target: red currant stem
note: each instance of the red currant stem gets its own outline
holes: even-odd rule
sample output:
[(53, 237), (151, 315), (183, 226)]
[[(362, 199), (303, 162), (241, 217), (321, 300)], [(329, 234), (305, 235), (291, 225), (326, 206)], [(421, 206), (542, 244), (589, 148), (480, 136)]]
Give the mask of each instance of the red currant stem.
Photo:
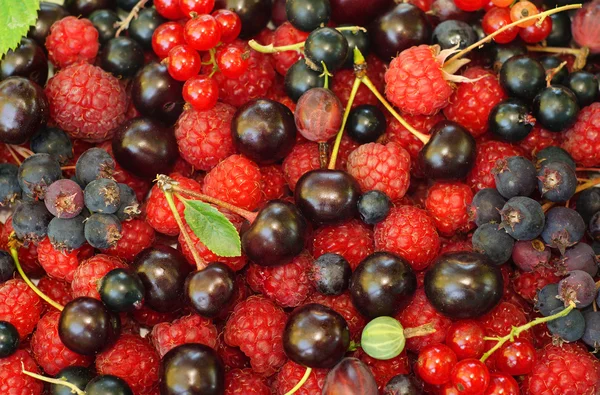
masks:
[(322, 86), (326, 89), (329, 89), (329, 77), (333, 77), (333, 76), (328, 70), (326, 65), (324, 61), (321, 61), (322, 66), (324, 71), (323, 72), (320, 76), (320, 77), (324, 77), (324, 86)]
[(480, 40), (459, 52), (446, 62), (444, 67), (455, 62), (471, 51), (491, 41), (496, 36), (524, 22), (532, 20), (538, 19), (540, 23), (548, 16), (556, 13), (573, 9), (577, 9), (582, 7), (582, 4), (571, 4), (568, 5), (552, 9), (524, 18), (523, 18), (504, 26)]
[(494, 338), (484, 338), (484, 340), (495, 340), (498, 342), (492, 348), (481, 357), (480, 361), (484, 362), (497, 350), (501, 347), (508, 341), (514, 341), (515, 337), (518, 337), (521, 333), (530, 329), (534, 326), (557, 319), (565, 316), (569, 314), (571, 310), (575, 309), (575, 303), (571, 302), (568, 307), (557, 313), (546, 317), (539, 317), (528, 323), (524, 325), (517, 327), (513, 327), (510, 333), (504, 337)]
[(405, 338), (409, 338), (421, 336), (425, 336), (436, 332), (436, 330), (433, 324), (432, 323), (429, 323), (413, 328), (404, 328), (403, 333), (404, 331), (404, 336)]
[(35, 154), (34, 152), (26, 148), (16, 145), (10, 145), (11, 148), (20, 155), (24, 158), (27, 158)]
[(348, 347), (348, 352), (353, 352), (360, 348), (360, 342), (356, 342), (353, 340), (351, 340)]
[(124, 30), (128, 28), (130, 23), (133, 19), (137, 18), (139, 11), (144, 7), (148, 0), (139, 0), (131, 10), (125, 19), (119, 22), (115, 23), (114, 27), (118, 27), (114, 37), (119, 37), (120, 33)]
[(298, 391), (302, 386), (308, 379), (309, 376), (312, 371), (312, 368), (308, 367), (307, 367), (305, 372), (303, 376), (299, 382), (289, 391), (284, 394), (285, 395), (291, 395)]
[(76, 166), (65, 166), (61, 167), (61, 170), (75, 170), (76, 168)]
[(528, 51), (536, 52), (540, 52), (562, 54), (575, 55), (575, 62), (573, 66), (575, 70), (580, 70), (585, 66), (589, 52), (589, 48), (585, 47), (580, 48), (558, 47), (529, 46), (526, 47)]
[(259, 44), (256, 40), (250, 40), (248, 43), (251, 48), (258, 52), (265, 53), (274, 53), (288, 51), (293, 51), (291, 50), (300, 51), (304, 47), (305, 43), (304, 41), (298, 43), (282, 46), (276, 47), (272, 44), (267, 45), (263, 45)]
[(320, 142), (318, 143), (319, 149), (319, 153), (320, 167), (323, 169), (327, 168), (328, 156), (328, 143), (326, 142)]
[(251, 223), (256, 219), (257, 213), (251, 212), (238, 207), (231, 204), (207, 195), (183, 188), (182, 188), (177, 185), (172, 185), (173, 192), (178, 192), (181, 194), (196, 198), (205, 202), (210, 203), (228, 210), (243, 217)]
[(6, 144), (6, 146), (9, 152), (13, 158), (17, 163), (20, 166), (22, 162), (21, 161), (14, 151), (10, 144)]
[(216, 49), (214, 48), (212, 48), (209, 50), (210, 60), (208, 64), (212, 64), (212, 70), (210, 74), (209, 73), (209, 78), (213, 78), (212, 77), (219, 69), (217, 64), (215, 54), (216, 56)]
[[(200, 270), (206, 267), (206, 263), (199, 255), (186, 229), (179, 213), (176, 207), (173, 197), (173, 192), (169, 191), (163, 191), (164, 194), (170, 209), (173, 214), (180, 231), (183, 236), (186, 243), (193, 256), (197, 269)], [(181, 200), (180, 196), (176, 197)]]
[[(28, 286), (42, 299), (51, 305), (58, 310), (61, 311), (65, 308), (64, 307), (50, 298), (35, 286), (24, 272), (20, 264), (18, 257), (18, 251), (16, 246), (12, 245), (10, 248), (10, 253), (14, 261), (17, 270), (20, 275)], [(14, 233), (12, 233), (10, 237), (14, 238)]]
[(65, 379), (56, 379), (47, 377), (25, 370), (25, 366), (21, 360), (22, 373), (28, 376), (32, 377), (41, 381), (47, 382), (52, 384), (61, 385), (67, 387), (72, 391), (69, 392), (79, 395), (85, 395), (85, 392), (80, 389), (75, 385), (69, 382)]
[(334, 144), (329, 163), (328, 169), (332, 170), (335, 169), (336, 162), (343, 134), (350, 111), (351, 111), (352, 105), (359, 87), (362, 81), (357, 77), (354, 81), (345, 111), (343, 116), (342, 123), (340, 129), (337, 134)]

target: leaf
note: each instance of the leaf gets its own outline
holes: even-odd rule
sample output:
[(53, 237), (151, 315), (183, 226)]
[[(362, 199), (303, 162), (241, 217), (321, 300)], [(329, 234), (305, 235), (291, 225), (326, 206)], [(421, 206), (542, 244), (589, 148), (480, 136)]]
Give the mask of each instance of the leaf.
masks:
[(237, 257), (241, 255), (241, 243), (239, 235), (236, 229), (233, 225), (224, 215), (211, 205), (200, 201), (190, 200), (184, 201), (185, 207), (184, 215), (187, 223), (194, 233), (199, 239), (210, 251), (219, 256), (224, 257)]
[(0, 59), (11, 49), (15, 49), (20, 42), (22, 37), (26, 36), (30, 26), (35, 24), (37, 17), (37, 12), (40, 6), (40, 0), (0, 0)]

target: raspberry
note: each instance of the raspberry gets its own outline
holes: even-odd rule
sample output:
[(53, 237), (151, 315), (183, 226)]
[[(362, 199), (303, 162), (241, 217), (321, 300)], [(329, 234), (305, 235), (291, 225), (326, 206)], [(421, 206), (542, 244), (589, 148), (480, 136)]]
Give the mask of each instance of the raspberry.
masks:
[(209, 171), (220, 162), (235, 152), (230, 129), (235, 110), (233, 106), (218, 102), (212, 109), (200, 112), (190, 108), (185, 110), (179, 118), (175, 127), (175, 135), (182, 158), (199, 170)]
[(260, 167), (261, 179), (261, 189), (264, 201), (268, 201), (281, 198), (287, 193), (287, 184), (281, 167), (277, 165), (266, 166)]
[(70, 252), (57, 250), (52, 245), (48, 237), (45, 237), (38, 245), (38, 259), (41, 265), (48, 275), (52, 277), (70, 282), (72, 281), (74, 272), (82, 261), (92, 256), (94, 251), (92, 247), (86, 244), (79, 248)]
[(563, 148), (569, 152), (575, 161), (587, 167), (591, 167), (600, 164), (600, 150), (597, 149), (600, 144), (600, 103), (593, 103), (579, 111), (575, 124), (564, 134), (565, 139), (562, 145)]
[[(310, 33), (301, 31), (295, 28), (290, 22), (286, 21), (275, 30), (273, 38), (273, 44), (275, 47), (294, 44), (305, 41)], [(285, 76), (288, 70), (295, 62), (304, 57), (301, 50), (294, 51), (286, 51), (278, 52), (273, 54), (274, 65), (275, 69), (280, 75)]]
[[(218, 355), (220, 356), (225, 366), (226, 370), (239, 369), (244, 369), (250, 366), (249, 362), (249, 358), (237, 347), (233, 347), (226, 344), (223, 340), (223, 332), (220, 333), (217, 348)], [(247, 370), (252, 371), (251, 368)]]
[[(164, 194), (158, 185), (153, 185), (150, 195), (147, 201), (146, 214), (146, 222), (158, 232), (171, 236), (175, 236), (179, 234), (179, 229), (174, 217), (169, 207)], [(201, 186), (195, 181), (177, 174), (172, 174), (171, 178), (178, 183), (180, 187), (197, 192), (201, 192)], [(183, 218), (185, 206), (176, 196), (173, 197), (178, 212)]]
[(203, 186), (203, 193), (241, 208), (249, 210), (253, 210), (257, 208), (261, 200), (261, 176), (259, 167), (252, 161), (240, 155), (232, 155), (221, 162), (206, 175)]
[(247, 281), (250, 286), (255, 292), (259, 292), (283, 307), (294, 307), (298, 306), (305, 300), (312, 289), (311, 282), (309, 278), (309, 269), (313, 259), (307, 254), (301, 254), (287, 264), (271, 267), (267, 267), (261, 266), (251, 263), (247, 272)]
[(218, 335), (216, 327), (210, 320), (195, 314), (177, 319), (170, 323), (160, 323), (154, 326), (150, 335), (150, 339), (161, 358), (169, 351), (177, 346), (188, 343), (198, 343), (206, 345), (212, 348), (216, 348)]
[[(127, 185), (133, 189), (136, 194), (136, 197), (139, 202), (143, 202), (145, 199), (150, 189), (150, 184), (147, 180), (141, 179), (129, 173), (123, 169), (115, 159), (115, 168), (112, 174), (112, 176), (117, 183), (122, 183)], [(107, 142), (102, 143), (99, 147), (105, 150), (114, 158), (112, 147), (112, 143), (109, 141), (105, 141)]]
[(405, 194), (408, 188), (410, 180), (410, 169), (411, 163), (409, 153), (399, 145), (395, 143), (389, 143), (385, 145), (377, 143), (369, 143), (360, 146), (351, 153), (348, 158), (347, 169), (348, 173), (356, 179), (360, 186), (363, 192), (374, 190), (379, 190), (387, 194), (392, 201), (402, 198)]
[(467, 177), (467, 184), (470, 185), (475, 193), (480, 190), (486, 188), (495, 188), (495, 180), (492, 172), (497, 160), (507, 158), (513, 156), (518, 156), (522, 155), (520, 148), (507, 143), (496, 141), (485, 141), (487, 142), (478, 143), (476, 147), (476, 157), (473, 167)]
[[(38, 289), (52, 300), (58, 303), (63, 306), (69, 302), (73, 299), (71, 287), (70, 283), (64, 281), (49, 277), (42, 277), (39, 281), (37, 285)], [(44, 311), (48, 311), (55, 308), (51, 306), (51, 305), (44, 301), (43, 300)]]
[(531, 303), (533, 303), (538, 291), (548, 284), (552, 284), (560, 281), (561, 277), (557, 276), (552, 269), (544, 267), (537, 267), (536, 269), (530, 272), (523, 272), (516, 276), (513, 281), (513, 287), (516, 293)]
[(507, 96), (499, 82), (497, 76), (490, 71), (479, 67), (472, 67), (464, 71), (463, 76), (470, 79), (474, 79), (485, 76), (475, 82), (460, 84), (454, 93), (450, 98), (450, 104), (443, 109), (444, 114), (448, 119), (460, 124), (468, 130), (474, 137), (478, 137), (487, 131), (488, 125), (488, 116), (491, 111), (500, 101), (504, 100)]
[[(393, 116), (387, 116), (387, 126), (385, 134), (381, 141), (389, 142), (393, 142), (398, 144), (408, 151), (413, 161), (413, 165), (418, 163), (418, 156), (424, 144), (403, 126)], [(402, 115), (406, 122), (418, 131), (425, 134), (429, 134), (430, 129), (437, 123), (445, 119), (441, 113), (436, 114), (431, 116), (419, 115)]]
[(320, 167), (319, 154), (319, 148), (317, 143), (307, 142), (308, 143), (296, 144), (288, 156), (284, 159), (282, 169), (287, 183), (292, 191), (294, 190), (297, 182), (301, 177), (301, 176), (309, 171), (321, 168)]
[(364, 327), (367, 323), (364, 317), (356, 309), (348, 292), (336, 296), (332, 295), (323, 295), (319, 293), (314, 293), (307, 299), (306, 303), (317, 303), (328, 307), (334, 310), (338, 313), (343, 316), (347, 323), (350, 331), (351, 337), (356, 340), (360, 339), (361, 334)]
[[(283, 395), (291, 391), (302, 378), (306, 371), (306, 367), (299, 365), (292, 361), (287, 361), (282, 367), (277, 376), (273, 385), (274, 393), (277, 395)], [(305, 383), (294, 393), (300, 395), (306, 395), (321, 394), (328, 371), (327, 369), (313, 369)]]
[(150, 328), (160, 323), (165, 322), (170, 322), (177, 318), (176, 314), (172, 312), (157, 312), (143, 305), (140, 309), (137, 309), (132, 312), (132, 315), (136, 321), (142, 325)]
[(70, 350), (64, 345), (59, 336), (58, 329), (58, 325), (60, 317), (60, 312), (56, 310), (52, 310), (43, 316), (38, 323), (30, 343), (32, 352), (37, 362), (47, 374), (54, 376), (62, 369), (69, 366), (89, 366), (93, 361), (93, 357), (81, 355)]
[(85, 63), (70, 66), (62, 70), (51, 78), (46, 85), (45, 92), (49, 102), (51, 118), (74, 139), (82, 139), (95, 142), (111, 139), (116, 127), (124, 121), (127, 104), (126, 92), (117, 79), (100, 68), (89, 64)]
[[(253, 99), (265, 96), (271, 86), (275, 76), (275, 71), (271, 63), (271, 56), (252, 50), (246, 42), (239, 39), (231, 43), (227, 46), (237, 48), (249, 54), (248, 60), (249, 64), (247, 70), (238, 78), (227, 78), (220, 72), (215, 73), (214, 77), (219, 86), (219, 99), (225, 103), (238, 107)], [(212, 65), (203, 66), (203, 72), (211, 73), (212, 69)], [(202, 58), (204, 62), (209, 60), (209, 54)]]
[(126, 268), (126, 265), (118, 258), (103, 254), (98, 254), (83, 262), (76, 270), (74, 273), (73, 280), (71, 285), (74, 298), (86, 296), (100, 300), (100, 296), (98, 292), (99, 282), (109, 271), (118, 268)]
[(397, 254), (408, 261), (412, 268), (417, 271), (427, 268), (436, 256), (440, 246), (440, 239), (433, 221), (424, 210), (411, 206), (399, 206), (391, 209), (386, 219), (375, 226), (374, 235), (376, 250), (384, 250)]
[(155, 231), (150, 225), (142, 220), (137, 219), (133, 219), (121, 223), (121, 237), (114, 246), (109, 249), (102, 250), (102, 253), (120, 258), (130, 263), (138, 253), (152, 245), (155, 239)]
[(219, 320), (226, 321), (235, 308), (238, 304), (245, 300), (254, 293), (249, 286), (246, 281), (244, 275), (237, 275), (235, 279), (234, 287), (234, 291), (232, 296), (228, 304), (224, 307), (216, 318)]
[(226, 373), (225, 378), (225, 395), (234, 395), (238, 394), (251, 395), (271, 395), (271, 390), (267, 384), (266, 379), (252, 371), (252, 369), (235, 369)]
[(82, 62), (93, 63), (97, 55), (99, 47), (99, 33), (90, 20), (84, 18), (80, 19), (73, 16), (68, 16), (52, 24), (50, 30), (50, 34), (47, 36), (45, 44), (48, 51), (48, 56), (50, 61), (59, 68), (63, 68), (74, 63)]
[[(495, 337), (505, 336), (510, 333), (513, 326), (520, 326), (525, 324), (529, 321), (521, 308), (509, 302), (499, 302), (501, 303), (491, 311), (478, 319), (479, 322), (485, 330), (486, 336)], [(531, 335), (529, 331), (521, 332), (521, 337), (531, 340)]]
[(158, 374), (160, 362), (160, 358), (149, 342), (138, 335), (122, 334), (116, 342), (108, 349), (99, 354), (96, 359), (96, 369), (98, 373), (103, 375), (110, 374), (121, 378), (127, 383), (135, 394), (143, 394), (149, 392), (158, 382)]
[[(26, 243), (18, 249), (18, 255), (19, 261), (25, 273), (31, 276), (40, 276), (45, 273), (38, 260), (38, 254), (36, 245), (32, 243)], [(0, 236), (0, 249), (7, 251), (9, 250), (8, 243), (8, 238), (13, 231), (12, 224), (12, 217), (8, 217), (2, 228)]]
[(41, 373), (33, 358), (26, 350), (20, 349), (10, 356), (5, 358), (0, 358), (0, 393), (14, 395), (41, 395), (44, 388), (43, 382), (26, 375), (22, 371), (23, 368), (28, 371), (37, 374)]
[(578, 344), (564, 344), (560, 346), (549, 345), (541, 350), (531, 373), (526, 376), (521, 387), (524, 395), (566, 394), (579, 395), (596, 394), (600, 389), (600, 361), (594, 357)]
[(343, 256), (349, 263), (353, 270), (357, 267), (360, 262), (374, 251), (373, 231), (365, 224), (358, 220), (354, 219), (345, 223), (321, 227), (314, 232), (311, 252), (315, 259), (326, 253), (335, 253)]
[[(348, 69), (342, 69), (335, 72), (331, 85), (331, 89), (340, 100), (344, 107), (347, 105), (355, 78), (354, 70)], [(384, 76), (387, 65), (374, 55), (368, 55), (366, 59), (368, 67), (367, 70), (367, 75), (380, 93), (384, 88)], [(379, 101), (366, 85), (361, 84), (353, 101), (352, 108), (365, 104), (375, 105), (379, 105)], [(349, 56), (353, 56), (351, 53)]]
[(6, 321), (14, 325), (19, 333), (21, 340), (31, 334), (37, 323), (42, 312), (43, 307), (41, 300), (29, 286), (23, 281), (19, 279), (12, 279), (0, 285), (0, 321)]
[(380, 393), (383, 392), (383, 389), (391, 378), (397, 375), (406, 375), (410, 373), (410, 369), (408, 357), (405, 350), (400, 355), (388, 360), (378, 360), (367, 355), (361, 348), (357, 353), (358, 358), (369, 367), (373, 374), (378, 386)]
[(283, 347), (282, 336), (287, 317), (284, 311), (265, 297), (253, 296), (238, 304), (225, 326), (224, 335), (225, 342), (231, 346), (238, 346), (244, 354), (248, 356), (254, 372), (267, 376), (273, 375), (287, 360)]
[(531, 157), (534, 157), (537, 152), (550, 146), (560, 146), (564, 136), (560, 133), (550, 132), (538, 125), (534, 125), (532, 130), (527, 137), (519, 142), (519, 145), (523, 151)]
[(404, 328), (413, 328), (427, 324), (432, 324), (435, 330), (434, 333), (424, 336), (419, 336), (406, 339), (406, 348), (411, 351), (418, 352), (424, 347), (431, 344), (443, 343), (446, 337), (446, 333), (452, 322), (450, 319), (441, 314), (431, 305), (426, 296), (423, 287), (416, 291), (407, 307), (400, 312), (395, 318), (400, 321)]
[(430, 189), (424, 206), (432, 218), (439, 232), (445, 236), (451, 236), (458, 232), (466, 232), (473, 228), (474, 223), (470, 222), (467, 208), (471, 204), (473, 197), (473, 193), (467, 185), (457, 182), (451, 183), (436, 183)]
[(439, 255), (451, 252), (469, 251), (470, 253), (473, 249), (471, 239), (463, 239), (455, 237), (451, 239), (441, 239), (441, 247), (439, 251)]
[(395, 58), (391, 62), (385, 74), (385, 94), (389, 101), (399, 108), (402, 112), (412, 114), (432, 115), (447, 105), (453, 90), (451, 86), (446, 80), (442, 71), (443, 60), (436, 58), (436, 48), (424, 45), (410, 47), (403, 51)]

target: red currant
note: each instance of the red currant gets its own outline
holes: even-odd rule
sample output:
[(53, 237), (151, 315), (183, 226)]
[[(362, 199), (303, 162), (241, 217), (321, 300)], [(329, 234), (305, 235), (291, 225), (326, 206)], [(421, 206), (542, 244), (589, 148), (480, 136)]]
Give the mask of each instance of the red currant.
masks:
[(241, 31), (241, 25), (242, 25), (240, 17), (235, 12), (228, 10), (224, 9), (220, 9), (212, 13), (213, 16), (217, 21), (221, 29), (221, 41), (225, 43), (229, 43), (235, 40), (239, 35)]
[(179, 0), (154, 0), (154, 6), (160, 15), (167, 19), (173, 20), (182, 19), (185, 15), (181, 11), (179, 4)]
[(485, 391), (484, 395), (520, 395), (519, 386), (517, 382), (512, 376), (500, 373), (492, 373), (490, 376), (490, 383)]
[(447, 346), (443, 344), (433, 344), (425, 347), (420, 351), (417, 362), (417, 372), (423, 381), (429, 384), (437, 385), (441, 385), (450, 381), (450, 376), (452, 369), (457, 362), (457, 358), (454, 352)]
[(184, 30), (182, 25), (177, 22), (167, 22), (157, 27), (152, 36), (152, 47), (156, 55), (161, 59), (166, 58), (171, 49), (177, 46), (185, 43), (183, 35)]
[[(515, 22), (533, 15), (539, 14), (539, 10), (534, 4), (529, 1), (522, 0), (513, 5), (510, 11), (510, 15), (512, 22)], [(528, 27), (536, 23), (538, 19), (532, 19), (518, 24), (519, 27), (524, 28)]]
[(490, 376), (487, 366), (482, 362), (476, 359), (465, 359), (457, 363), (451, 373), (451, 381), (453, 385), (459, 392), (461, 394), (468, 395), (466, 394), (478, 395), (482, 394), (489, 384)]
[[(506, 8), (493, 7), (484, 15), (482, 23), (482, 28), (487, 35), (491, 34), (503, 27), (511, 23), (510, 10)], [(518, 34), (519, 27), (515, 26), (497, 35), (493, 38), (497, 43), (504, 44), (508, 43), (514, 40)]]
[(202, 14), (207, 14), (211, 12), (215, 4), (215, 0), (179, 0), (179, 6), (183, 15), (189, 17), (191, 13)]
[(520, 29), (519, 36), (527, 43), (537, 43), (542, 41), (546, 39), (550, 34), (552, 30), (552, 18), (544, 18), (539, 27), (536, 23), (528, 27)]
[(477, 358), (481, 356), (485, 349), (485, 343), (484, 339), (485, 333), (483, 328), (480, 324), (473, 320), (463, 320), (455, 322), (451, 325), (447, 333), (446, 339), (446, 343), (456, 355), (459, 360), (470, 358)]
[(185, 101), (191, 105), (196, 111), (204, 111), (209, 110), (214, 107), (217, 102), (219, 94), (219, 88), (217, 82), (211, 77), (204, 75), (197, 75), (187, 80), (184, 85), (182, 94)]
[(227, 78), (236, 79), (243, 75), (248, 68), (249, 64), (249, 54), (244, 52), (239, 48), (231, 46), (218, 50), (216, 58), (217, 64), (222, 74)]
[(200, 15), (189, 20), (185, 25), (184, 34), (185, 41), (193, 48), (199, 51), (206, 51), (215, 47), (219, 43), (221, 36), (220, 28), (217, 22), (213, 16), (206, 14)]
[(201, 68), (201, 59), (199, 53), (191, 47), (187, 45), (180, 45), (170, 50), (168, 58), (168, 72), (173, 78), (179, 81), (185, 81), (198, 74)]
[(447, 383), (447, 384), (443, 386), (440, 390), (440, 395), (458, 395), (462, 394), (451, 384), (453, 383)]
[(470, 12), (472, 11), (476, 11), (480, 9), (484, 6), (485, 2), (486, 1), (480, 0), (454, 0), (455, 6), (461, 10)]
[(524, 375), (530, 373), (536, 361), (536, 350), (530, 341), (523, 339), (517, 339), (513, 342), (504, 344), (496, 353), (496, 366), (498, 371), (509, 374), (514, 376), (519, 375)]
[(492, 0), (492, 3), (496, 6), (501, 8), (505, 8), (510, 6), (512, 4), (513, 0)]

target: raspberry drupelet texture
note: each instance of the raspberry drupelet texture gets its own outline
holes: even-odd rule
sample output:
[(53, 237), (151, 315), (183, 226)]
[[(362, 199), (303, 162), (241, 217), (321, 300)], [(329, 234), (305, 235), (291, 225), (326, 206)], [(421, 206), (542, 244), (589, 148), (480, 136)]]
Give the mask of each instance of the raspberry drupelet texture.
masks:
[(47, 236), (38, 245), (38, 259), (45, 272), (51, 277), (71, 282), (75, 271), (82, 261), (91, 257), (95, 250), (87, 244), (75, 250), (69, 251), (59, 251), (53, 247)]
[(117, 268), (125, 268), (126, 266), (123, 261), (116, 257), (103, 254), (98, 254), (83, 262), (76, 270), (73, 276), (73, 280), (71, 284), (73, 295), (75, 298), (84, 296), (94, 298), (100, 300), (100, 296), (98, 290), (99, 281), (110, 271)]
[(250, 358), (250, 362), (254, 371), (265, 376), (269, 376), (276, 372), (285, 362), (287, 358), (284, 352), (282, 339), (283, 331), (287, 318), (286, 313), (272, 301), (263, 297), (253, 296), (238, 304), (225, 326), (224, 337), (226, 344), (239, 347), (244, 354)]
[(209, 171), (221, 161), (234, 153), (233, 142), (230, 129), (233, 116), (236, 108), (227, 104), (217, 102), (212, 109), (200, 112), (190, 108), (185, 110), (178, 119), (175, 129), (175, 136), (178, 143), (180, 156), (197, 169), (204, 171)]
[(416, 272), (427, 268), (436, 257), (441, 244), (440, 239), (433, 221), (426, 211), (413, 206), (399, 206), (391, 209), (386, 219), (375, 226), (374, 234), (375, 244), (375, 249), (387, 251), (397, 254), (406, 260)]
[(271, 395), (271, 390), (265, 378), (255, 373), (251, 369), (245, 368), (247, 369), (234, 369), (227, 372), (225, 376), (225, 395)]
[(365, 224), (361, 221), (354, 219), (345, 223), (326, 226), (319, 228), (314, 232), (311, 251), (315, 259), (326, 253), (335, 253), (344, 257), (353, 269), (365, 258), (369, 255), (374, 252), (374, 245), (373, 232), (370, 227)]
[[(273, 44), (275, 47), (294, 44), (305, 41), (308, 37), (309, 33), (298, 30), (288, 21), (286, 21), (275, 29), (273, 40)], [(272, 55), (275, 69), (280, 75), (285, 76), (289, 68), (298, 60), (304, 57), (301, 50), (297, 50), (295, 51), (287, 51), (277, 52)]]
[[(64, 306), (73, 299), (71, 287), (71, 284), (65, 281), (45, 276), (40, 279), (37, 285), (38, 289), (52, 300)], [(43, 301), (44, 311), (50, 311), (55, 308), (45, 301)]]
[(476, 144), (476, 155), (474, 164), (470, 172), (467, 177), (467, 184), (472, 188), (474, 193), (485, 188), (495, 188), (496, 184), (492, 170), (496, 164), (496, 160), (505, 159), (512, 156), (521, 156), (522, 152), (520, 148), (504, 142), (496, 141), (487, 141)]
[(533, 304), (538, 291), (545, 287), (546, 285), (556, 283), (562, 278), (557, 276), (554, 269), (540, 266), (539, 266), (530, 272), (521, 272), (511, 281), (515, 292), (523, 298)]
[(392, 201), (400, 199), (406, 194), (410, 181), (410, 170), (411, 162), (409, 153), (399, 145), (395, 143), (389, 143), (385, 145), (377, 143), (369, 143), (360, 146), (349, 155), (347, 165), (347, 172), (356, 179), (360, 186), (362, 191), (378, 190), (386, 193)]
[(406, 375), (410, 373), (409, 360), (405, 350), (400, 355), (388, 360), (380, 360), (373, 358), (368, 355), (361, 349), (359, 349), (356, 354), (360, 360), (369, 367), (373, 374), (377, 383), (380, 393), (384, 393), (383, 390), (388, 381), (393, 377), (397, 375)]
[[(336, 169), (346, 171), (348, 158), (353, 151), (361, 145), (345, 134), (342, 137), (339, 148), (336, 163)], [(332, 152), (335, 143), (335, 138), (332, 138), (329, 143)]]
[(295, 189), (296, 184), (302, 175), (312, 170), (319, 169), (320, 167), (319, 154), (319, 148), (317, 143), (309, 142), (296, 144), (290, 153), (283, 161), (282, 169), (287, 183), (292, 191)]
[(32, 356), (25, 349), (19, 349), (11, 356), (4, 358), (0, 358), (0, 393), (14, 395), (41, 395), (44, 388), (43, 382), (26, 375), (22, 372), (23, 368), (31, 373), (41, 374), (40, 370)]
[(535, 154), (545, 148), (552, 146), (560, 146), (563, 140), (563, 134), (549, 131), (536, 124), (527, 137), (519, 142), (519, 145), (523, 151), (531, 157), (535, 157)]
[[(290, 360), (284, 364), (278, 373), (273, 386), (276, 395), (283, 395), (291, 391), (302, 378), (307, 368)], [(295, 394), (302, 395), (307, 395), (320, 394), (322, 391), (328, 371), (327, 369), (313, 369), (305, 383), (295, 392)]]
[[(498, 336), (505, 336), (510, 333), (513, 326), (520, 326), (526, 324), (528, 320), (523, 310), (519, 307), (509, 302), (502, 302), (491, 311), (478, 319), (478, 321), (484, 329), (487, 336), (493, 337)], [(519, 335), (528, 340), (531, 340), (531, 334), (529, 330)]]
[(288, 191), (287, 185), (281, 166), (275, 165), (266, 166), (260, 167), (261, 179), (261, 188), (264, 202), (271, 200), (282, 198)]
[(130, 263), (138, 253), (152, 245), (155, 240), (155, 231), (149, 224), (142, 220), (137, 219), (121, 222), (121, 237), (114, 246), (109, 249), (102, 250), (103, 253), (109, 255), (117, 257)]
[(41, 315), (43, 307), (41, 300), (29, 286), (23, 281), (19, 279), (12, 279), (0, 285), (0, 321), (6, 321), (14, 325), (18, 332), (21, 339), (22, 340), (32, 333)]
[[(386, 116), (387, 122), (387, 127), (385, 133), (380, 140), (380, 142), (393, 142), (398, 144), (408, 151), (413, 161), (412, 167), (418, 163), (417, 157), (424, 144), (393, 117), (389, 115)], [(418, 131), (425, 134), (429, 134), (430, 129), (437, 123), (445, 119), (441, 113), (437, 113), (431, 116), (419, 115), (402, 115), (406, 122)]]
[(90, 20), (83, 18), (80, 19), (73, 16), (68, 16), (52, 24), (50, 29), (50, 33), (47, 37), (45, 43), (49, 59), (53, 64), (59, 68), (63, 68), (72, 64), (80, 62), (94, 63), (96, 57), (99, 49), (98, 32)]
[[(340, 100), (345, 108), (350, 97), (353, 84), (356, 77), (353, 70), (349, 69), (343, 69), (335, 72), (332, 81), (331, 89)], [(366, 59), (367, 63), (367, 75), (379, 92), (383, 92), (384, 88), (384, 76), (386, 69), (386, 64), (374, 55), (368, 55)], [(366, 85), (362, 84), (358, 89), (352, 105), (352, 108), (365, 104), (375, 105), (379, 105), (379, 101)]]
[(564, 135), (565, 139), (561, 147), (568, 151), (576, 162), (587, 167), (595, 166), (600, 164), (600, 151), (598, 148), (600, 145), (600, 103), (594, 103), (582, 109), (578, 115), (575, 123)]
[(150, 339), (161, 358), (169, 351), (177, 346), (188, 343), (198, 343), (206, 345), (216, 350), (218, 338), (218, 332), (212, 321), (195, 314), (177, 319), (170, 323), (165, 322), (155, 325), (150, 334)]
[(84, 63), (70, 66), (62, 70), (48, 81), (45, 91), (50, 107), (50, 115), (57, 125), (75, 139), (82, 139), (95, 142), (106, 140), (111, 138), (116, 127), (124, 121), (127, 104), (126, 92), (117, 79), (97, 66)]
[(367, 323), (366, 319), (361, 315), (355, 307), (348, 292), (338, 295), (325, 295), (315, 292), (306, 300), (306, 303), (316, 303), (324, 305), (334, 310), (338, 313), (343, 316), (347, 323), (350, 331), (351, 337), (356, 340), (359, 340), (362, 330)]
[(447, 236), (451, 236), (458, 232), (467, 232), (475, 225), (470, 221), (467, 209), (471, 203), (473, 198), (473, 193), (468, 185), (458, 182), (452, 183), (435, 183), (429, 190), (425, 205), (426, 209), (432, 218), (440, 234)]

